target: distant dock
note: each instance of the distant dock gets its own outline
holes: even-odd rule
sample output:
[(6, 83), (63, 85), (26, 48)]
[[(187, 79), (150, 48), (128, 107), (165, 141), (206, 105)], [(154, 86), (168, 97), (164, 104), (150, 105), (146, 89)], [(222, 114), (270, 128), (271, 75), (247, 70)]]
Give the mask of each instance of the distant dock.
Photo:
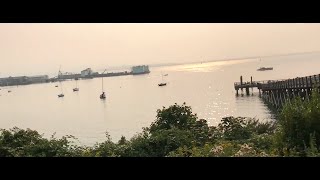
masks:
[(86, 69), (82, 71), (81, 70), (81, 74), (65, 73), (64, 74), (59, 71), (59, 72), (58, 76), (51, 78), (48, 77), (48, 75), (34, 76), (22, 76), (12, 77), (0, 78), (0, 86), (10, 86), (25, 85), (41, 83), (46, 83), (60, 81), (69, 80), (76, 79), (74, 80), (85, 79), (90, 79), (104, 77), (111, 77), (120, 76), (135, 75), (148, 74), (150, 73), (149, 66), (145, 65), (141, 65), (143, 66), (132, 66), (131, 71), (113, 72), (107, 73), (103, 73), (99, 74), (98, 72), (93, 72), (90, 67)]

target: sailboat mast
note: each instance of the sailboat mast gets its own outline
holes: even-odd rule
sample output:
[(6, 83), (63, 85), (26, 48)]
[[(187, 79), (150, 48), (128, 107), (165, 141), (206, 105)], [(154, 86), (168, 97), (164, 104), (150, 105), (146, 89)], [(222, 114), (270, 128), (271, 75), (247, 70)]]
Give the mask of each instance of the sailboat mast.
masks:
[(59, 75), (62, 75), (61, 70), (61, 66), (60, 64), (58, 75), (58, 79), (60, 86), (61, 91), (62, 95), (63, 93), (62, 83), (60, 78)]
[(103, 75), (106, 71), (108, 69), (105, 69), (102, 73), (102, 92), (104, 92), (103, 81)]
[(61, 81), (58, 82), (60, 82), (60, 86), (61, 92), (63, 95), (63, 90)]
[(104, 91), (103, 84), (103, 76), (102, 79), (102, 93)]

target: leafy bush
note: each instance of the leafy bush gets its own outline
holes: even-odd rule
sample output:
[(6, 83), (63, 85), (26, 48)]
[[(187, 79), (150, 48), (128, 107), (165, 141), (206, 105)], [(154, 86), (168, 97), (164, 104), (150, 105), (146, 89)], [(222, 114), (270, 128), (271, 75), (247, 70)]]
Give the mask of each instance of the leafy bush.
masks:
[(60, 139), (55, 138), (54, 135), (49, 139), (44, 138), (36, 131), (29, 129), (25, 130), (15, 127), (9, 130), (1, 129), (0, 132), (0, 156), (11, 157), (18, 157), (22, 156), (26, 157), (31, 156), (39, 157), (76, 156), (81, 156), (84, 148), (73, 145), (69, 139), (76, 139), (72, 136), (65, 136)]
[(285, 145), (289, 150), (298, 151), (300, 155), (304, 156), (307, 152), (306, 151), (310, 146), (310, 141), (311, 141), (310, 137), (314, 137), (313, 143), (316, 148), (319, 148), (320, 140), (320, 100), (319, 93), (315, 90), (314, 90), (310, 99), (310, 101), (304, 101), (300, 98), (295, 99), (289, 103), (285, 104), (279, 118), (279, 122), (281, 129), (282, 134), (279, 140), (285, 143)]

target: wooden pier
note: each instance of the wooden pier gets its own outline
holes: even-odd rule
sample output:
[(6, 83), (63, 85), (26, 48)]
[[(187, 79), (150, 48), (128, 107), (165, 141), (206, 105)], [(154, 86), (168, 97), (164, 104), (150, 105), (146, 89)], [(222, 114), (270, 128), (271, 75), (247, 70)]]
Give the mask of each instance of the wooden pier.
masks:
[(250, 82), (243, 82), (242, 76), (240, 76), (240, 82), (235, 82), (234, 87), (238, 96), (239, 94), (239, 89), (243, 90), (244, 88), (246, 91), (247, 96), (250, 94), (249, 90), (255, 88), (259, 89), (259, 96), (263, 98), (267, 102), (277, 108), (282, 107), (286, 101), (289, 101), (293, 98), (298, 96), (302, 98), (302, 100), (309, 100), (311, 93), (314, 88), (319, 88), (320, 82), (320, 74), (316, 75), (302, 77), (298, 77), (291, 79), (276, 80), (256, 81), (252, 81), (252, 76)]

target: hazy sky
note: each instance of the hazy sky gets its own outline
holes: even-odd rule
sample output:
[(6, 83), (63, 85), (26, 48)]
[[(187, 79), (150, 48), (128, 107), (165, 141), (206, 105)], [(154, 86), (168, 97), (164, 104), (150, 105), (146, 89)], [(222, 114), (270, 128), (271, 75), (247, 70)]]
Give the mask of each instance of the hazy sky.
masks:
[(50, 74), (58, 71), (60, 63), (63, 71), (77, 72), (89, 66), (95, 69), (102, 69), (106, 67), (115, 66), (143, 64), (174, 63), (197, 61), (203, 61), (236, 57), (255, 56), (312, 51), (320, 51), (320, 24), (0, 24), (0, 76), (9, 75)]

